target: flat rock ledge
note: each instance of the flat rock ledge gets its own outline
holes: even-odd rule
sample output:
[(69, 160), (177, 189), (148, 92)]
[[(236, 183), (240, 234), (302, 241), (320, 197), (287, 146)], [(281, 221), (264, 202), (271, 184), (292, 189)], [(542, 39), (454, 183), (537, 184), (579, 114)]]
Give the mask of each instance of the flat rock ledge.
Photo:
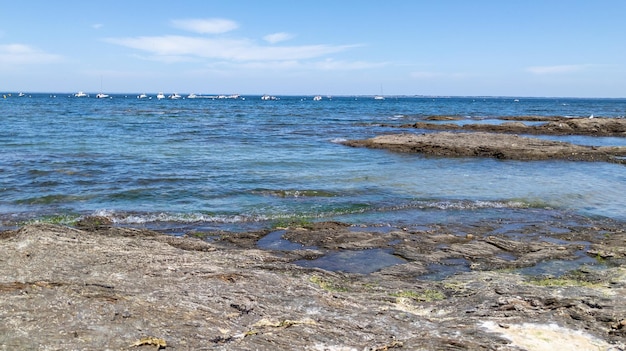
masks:
[[(472, 123), (463, 125), (451, 123), (439, 123), (419, 122), (398, 126), (402, 128), (407, 128), (456, 131), (475, 131), (505, 133), (545, 135), (582, 135), (593, 136), (626, 137), (626, 118), (582, 118), (562, 117), (518, 116), (497, 117), (508, 122), (500, 124)], [(465, 118), (446, 116), (433, 116), (427, 119), (428, 121), (466, 120)], [(541, 124), (535, 125), (528, 125), (523, 122), (538, 122)]]
[[(109, 228), (87, 230), (39, 224), (0, 234), (0, 350), (389, 350), (625, 350), (626, 331), (626, 269), (620, 264), (599, 272), (585, 271), (579, 278), (542, 281), (534, 281), (505, 270), (465, 272), (440, 281), (422, 281), (402, 275), (408, 264), (366, 275), (330, 272), (299, 267), (281, 252), (221, 245), (189, 237), (173, 237), (145, 230)], [(622, 231), (616, 231), (602, 249), (609, 249), (625, 239)]]
[(418, 153), (435, 156), (448, 157), (488, 157), (509, 160), (560, 160), (583, 161), (599, 161), (626, 164), (626, 147), (611, 146), (605, 147), (582, 146), (564, 142), (553, 141), (508, 134), (477, 132), (435, 132), (437, 133), (415, 134), (408, 133), (383, 135), (363, 140), (349, 140), (342, 143), (349, 146), (387, 149), (392, 151)]

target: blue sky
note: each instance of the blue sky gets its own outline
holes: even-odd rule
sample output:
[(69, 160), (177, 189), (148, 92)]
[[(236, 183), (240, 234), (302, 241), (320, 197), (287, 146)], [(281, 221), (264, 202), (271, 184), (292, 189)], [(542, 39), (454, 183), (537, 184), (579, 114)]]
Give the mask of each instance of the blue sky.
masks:
[(98, 92), (101, 87), (105, 92), (226, 93), (290, 95), (308, 94), (341, 95), (374, 95), (383, 90), (384, 95), (420, 95), (626, 97), (626, 0), (537, 0), (515, 1), (489, 0), (452, 0), (432, 1), (412, 0), (358, 1), (346, 0), (286, 1), (206, 0), (188, 1), (134, 0), (80, 1), (0, 0), (0, 91), (51, 92)]

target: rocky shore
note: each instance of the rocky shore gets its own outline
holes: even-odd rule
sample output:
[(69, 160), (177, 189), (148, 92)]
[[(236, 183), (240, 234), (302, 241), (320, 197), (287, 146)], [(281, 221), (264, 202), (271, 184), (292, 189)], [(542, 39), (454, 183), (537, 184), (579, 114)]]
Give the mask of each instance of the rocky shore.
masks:
[[(559, 117), (521, 116), (509, 116), (497, 118), (505, 122), (501, 124), (475, 123), (460, 125), (452, 123), (432, 123), (435, 121), (448, 121), (463, 120), (463, 118), (451, 116), (432, 116), (427, 118), (427, 122), (419, 122), (411, 124), (404, 124), (399, 127), (406, 128), (440, 130), (456, 130), (523, 134), (546, 135), (584, 135), (597, 136), (626, 137), (626, 119), (622, 118), (581, 118)], [(527, 124), (524, 122), (531, 122), (535, 124)]]
[[(354, 226), (333, 222), (246, 233), (193, 233), (181, 238), (144, 230), (113, 227), (97, 219), (77, 228), (40, 224), (0, 233), (0, 348), (4, 350), (390, 350), (624, 350), (626, 346), (626, 234), (622, 224), (574, 217), (540, 227), (535, 223), (509, 233), (506, 223), (492, 222), (469, 226), (433, 227), (419, 229)], [(360, 252), (379, 249), (403, 262), (376, 268), (368, 273), (354, 273), (319, 269), (302, 262), (315, 262), (335, 252)], [(546, 262), (583, 262), (558, 275), (522, 274), (520, 270)], [(281, 239), (302, 245), (301, 249), (285, 250), (259, 249), (259, 241), (279, 232)], [(456, 265), (455, 274), (444, 274), (434, 279), (428, 275)]]
[[(355, 226), (339, 222), (308, 223), (252, 232), (194, 232), (178, 237), (147, 230), (117, 227), (104, 218), (85, 218), (72, 227), (33, 223), (12, 231), (0, 232), (0, 350), (394, 350), (626, 350), (626, 228), (622, 222), (555, 213), (553, 217), (536, 217), (529, 224), (503, 219), (443, 225), (385, 226)], [(351, 146), (380, 148), (445, 157), (489, 157), (519, 160), (545, 160), (554, 159), (624, 163), (625, 147), (588, 147), (510, 134), (569, 134), (625, 136), (624, 120), (521, 117), (501, 125), (458, 125), (447, 123), (421, 122), (400, 128), (435, 129), (438, 133), (414, 134), (405, 133), (345, 142)], [(521, 121), (546, 122), (530, 127)]]
[[(524, 137), (517, 134), (570, 135), (613, 136), (626, 137), (626, 119), (604, 118), (576, 118), (546, 118), (543, 124), (532, 126), (525, 125), (518, 120), (542, 120), (538, 117), (518, 117), (516, 122), (509, 122), (501, 124), (472, 124), (460, 125), (448, 123), (439, 124), (430, 122), (423, 122), (398, 126), (403, 129), (436, 130), (440, 132), (419, 134), (409, 133), (383, 135), (364, 140), (349, 140), (343, 143), (348, 146), (378, 148), (401, 152), (411, 152), (440, 157), (486, 157), (515, 160), (559, 160), (582, 161), (599, 161), (626, 164), (626, 146), (606, 146), (600, 147), (576, 145), (571, 143), (546, 140), (532, 137)], [(446, 120), (442, 116), (436, 120)]]
[(505, 134), (477, 132), (468, 133), (439, 132), (424, 134), (411, 134), (407, 133), (399, 134), (383, 135), (364, 140), (350, 140), (343, 143), (348, 146), (378, 148), (401, 152), (410, 152), (442, 157), (489, 157), (498, 159), (521, 160), (546, 160), (599, 161), (626, 164), (626, 147), (600, 147), (582, 146), (564, 142), (552, 141)]

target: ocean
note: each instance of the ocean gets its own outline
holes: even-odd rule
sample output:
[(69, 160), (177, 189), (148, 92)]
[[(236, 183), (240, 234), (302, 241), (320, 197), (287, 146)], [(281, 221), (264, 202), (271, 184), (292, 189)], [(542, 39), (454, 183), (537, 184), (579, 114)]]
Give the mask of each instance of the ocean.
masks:
[[(69, 224), (85, 215), (108, 216), (116, 225), (154, 229), (178, 235), (193, 231), (229, 230), (238, 231), (261, 229), (298, 221), (340, 221), (348, 223), (399, 227), (472, 222), (502, 218), (522, 222), (570, 215), (626, 221), (626, 168), (622, 165), (604, 163), (556, 161), (509, 161), (481, 158), (441, 158), (343, 146), (340, 141), (372, 137), (383, 133), (430, 132), (389, 127), (420, 121), (433, 114), (466, 117), (461, 123), (501, 123), (500, 116), (556, 116), (625, 118), (626, 99), (475, 97), (388, 97), (382, 101), (366, 96), (325, 96), (317, 102), (310, 96), (280, 96), (274, 100), (263, 100), (260, 95), (234, 98), (183, 98), (176, 100), (150, 98), (138, 99), (136, 94), (114, 94), (103, 100), (94, 96), (78, 98), (69, 93), (5, 94), (0, 100), (0, 230), (38, 221)], [(626, 138), (569, 136), (548, 138), (587, 145), (626, 145)]]

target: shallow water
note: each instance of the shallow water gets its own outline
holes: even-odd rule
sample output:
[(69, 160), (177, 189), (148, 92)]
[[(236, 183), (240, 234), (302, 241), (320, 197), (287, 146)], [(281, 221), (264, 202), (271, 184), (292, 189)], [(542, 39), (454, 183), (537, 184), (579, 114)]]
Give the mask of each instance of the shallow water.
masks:
[(393, 255), (390, 250), (378, 249), (368, 249), (364, 250), (346, 250), (329, 253), (319, 258), (312, 260), (298, 260), (293, 263), (303, 267), (313, 267), (333, 271), (337, 271), (353, 273), (366, 274), (374, 272), (386, 267), (392, 266), (398, 264), (406, 263), (406, 260)]
[[(437, 158), (342, 146), (338, 141), (401, 131), (392, 128), (375, 126), (382, 123), (409, 123), (433, 115), (451, 115), (487, 120), (516, 115), (623, 117), (626, 113), (626, 99), (560, 99), (452, 98), (400, 97), (380, 101), (367, 97), (336, 97), (313, 102), (311, 97), (283, 97), (276, 101), (262, 101), (257, 95), (239, 99), (138, 100), (135, 94), (113, 95), (111, 99), (75, 98), (65, 94), (32, 94), (19, 98), (15, 95), (0, 101), (3, 123), (0, 135), (0, 226), (8, 229), (26, 221), (39, 220), (68, 223), (84, 215), (105, 215), (119, 225), (155, 228), (176, 234), (192, 230), (248, 230), (296, 220), (341, 220), (352, 223), (383, 223), (393, 225), (417, 225), (421, 223), (471, 221), (484, 217), (518, 218), (522, 222), (536, 217), (538, 212), (557, 211), (626, 220), (626, 174), (622, 165), (563, 161), (525, 162), (467, 158)], [(570, 142), (595, 145), (625, 145), (622, 138), (567, 137)]]

